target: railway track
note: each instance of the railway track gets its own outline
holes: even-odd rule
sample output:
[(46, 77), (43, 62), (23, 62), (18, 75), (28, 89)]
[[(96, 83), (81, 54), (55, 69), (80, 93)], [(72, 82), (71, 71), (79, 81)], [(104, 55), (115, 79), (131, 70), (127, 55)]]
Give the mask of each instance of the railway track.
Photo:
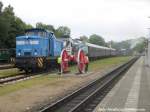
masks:
[(49, 105), (45, 108), (39, 111), (42, 112), (90, 112), (94, 110), (94, 109), (105, 96), (109, 91), (118, 81), (132, 64), (139, 58), (137, 57), (132, 59), (126, 63), (118, 67), (114, 70), (109, 73), (105, 74), (102, 78), (98, 79), (83, 87), (69, 95), (60, 100), (55, 103), (54, 103), (51, 105)]
[(15, 67), (10, 65), (8, 66), (2, 66), (1, 64), (0, 69), (0, 70), (11, 69), (11, 68), (15, 68)]
[(42, 74), (46, 73), (44, 74), (48, 73), (46, 74), (55, 72), (57, 71), (52, 71), (48, 70), (50, 71), (44, 71), (33, 73), (25, 74), (27, 73), (19, 73), (13, 76), (10, 76), (0, 77), (0, 85), (5, 84), (9, 84), (16, 81), (16, 82), (20, 80), (23, 80), (35, 77), (41, 74)]
[(0, 79), (0, 84), (6, 84), (16, 81), (26, 79), (34, 76), (32, 75), (25, 75), (24, 73), (20, 73), (20, 74), (14, 76), (2, 77)]

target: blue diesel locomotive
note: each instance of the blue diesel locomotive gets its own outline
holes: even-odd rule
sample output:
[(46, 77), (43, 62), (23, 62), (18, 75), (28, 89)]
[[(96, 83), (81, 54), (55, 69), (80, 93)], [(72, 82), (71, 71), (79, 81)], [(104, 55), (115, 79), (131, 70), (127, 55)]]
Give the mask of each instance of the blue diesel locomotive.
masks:
[(35, 28), (36, 29), (30, 29), (25, 31), (25, 35), (23, 36), (16, 37), (16, 67), (27, 72), (32, 71), (39, 69), (47, 69), (48, 67), (52, 67), (53, 65), (57, 65), (57, 59), (60, 55), (63, 48), (63, 41), (58, 40), (52, 32), (49, 32), (43, 29), (39, 29)]

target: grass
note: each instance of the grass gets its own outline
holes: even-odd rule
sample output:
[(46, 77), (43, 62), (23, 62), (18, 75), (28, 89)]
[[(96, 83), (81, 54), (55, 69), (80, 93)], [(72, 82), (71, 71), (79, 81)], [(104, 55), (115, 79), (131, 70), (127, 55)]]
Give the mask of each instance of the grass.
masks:
[(89, 69), (89, 70), (93, 71), (105, 68), (109, 66), (113, 66), (123, 63), (127, 62), (131, 57), (114, 57), (112, 58), (108, 58), (96, 61), (95, 61), (91, 63), (90, 62)]
[[(125, 57), (121, 56), (123, 57), (116, 57), (108, 58), (100, 59), (95, 61), (91, 61), (89, 65), (89, 71), (96, 71), (101, 69), (108, 68), (110, 66), (114, 66), (125, 62), (129, 60), (131, 57), (123, 56)], [(77, 67), (74, 66), (69, 68), (72, 70), (70, 71), (77, 72)]]
[(58, 79), (59, 76), (55, 75), (50, 75), (52, 76), (48, 75), (42, 76), (41, 74), (41, 76), (34, 78), (30, 80), (27, 80), (15, 83), (15, 84), (8, 85), (0, 87), (0, 96), (3, 95), (16, 91), (22, 89), (32, 87), (33, 85), (37, 85), (46, 83), (50, 82), (52, 84), (55, 82), (59, 81), (59, 77)]
[[(33, 86), (42, 84), (55, 85), (59, 83), (60, 82), (62, 82), (59, 80), (65, 80), (65, 78), (61, 78), (60, 76), (55, 74), (51, 74), (47, 75), (41, 74), (40, 76), (29, 80), (18, 82), (14, 84), (4, 86), (0, 87), (0, 96), (13, 92), (23, 89), (33, 87)], [(96, 61), (90, 62), (89, 67), (90, 69), (88, 70), (92, 71), (101, 70), (105, 68), (109, 68), (109, 67), (117, 65), (125, 62), (131, 58), (132, 57), (112, 57), (114, 58), (109, 58), (101, 59)], [(77, 67), (73, 66), (69, 68), (74, 72), (77, 71)]]

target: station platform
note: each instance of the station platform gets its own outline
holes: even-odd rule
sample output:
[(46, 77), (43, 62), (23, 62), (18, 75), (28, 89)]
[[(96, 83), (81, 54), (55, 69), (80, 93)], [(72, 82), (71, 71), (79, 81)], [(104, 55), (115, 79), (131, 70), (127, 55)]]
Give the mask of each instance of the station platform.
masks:
[(150, 112), (150, 67), (145, 66), (144, 57), (139, 58), (134, 64), (126, 73), (118, 82), (112, 89), (105, 97), (101, 102), (95, 109), (94, 112)]

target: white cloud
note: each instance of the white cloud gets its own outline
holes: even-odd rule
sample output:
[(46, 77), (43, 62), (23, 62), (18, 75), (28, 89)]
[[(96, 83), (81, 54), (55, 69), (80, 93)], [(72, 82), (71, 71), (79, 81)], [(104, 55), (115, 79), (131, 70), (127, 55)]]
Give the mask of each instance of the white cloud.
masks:
[(150, 2), (147, 0), (3, 0), (2, 2), (7, 5), (10, 4), (14, 7), (14, 10), (17, 16), (21, 17), (24, 21), (33, 25), (37, 22), (42, 22), (47, 24), (51, 24), (57, 27), (61, 25), (66, 25), (71, 28), (73, 37), (78, 37), (81, 35), (86, 35), (88, 36), (94, 33), (96, 33), (103, 36), (106, 40), (114, 40), (118, 41), (131, 38), (136, 38), (138, 37), (147, 35), (147, 30), (146, 28), (150, 26), (150, 19), (146, 18), (150, 15), (149, 9), (150, 11)]

